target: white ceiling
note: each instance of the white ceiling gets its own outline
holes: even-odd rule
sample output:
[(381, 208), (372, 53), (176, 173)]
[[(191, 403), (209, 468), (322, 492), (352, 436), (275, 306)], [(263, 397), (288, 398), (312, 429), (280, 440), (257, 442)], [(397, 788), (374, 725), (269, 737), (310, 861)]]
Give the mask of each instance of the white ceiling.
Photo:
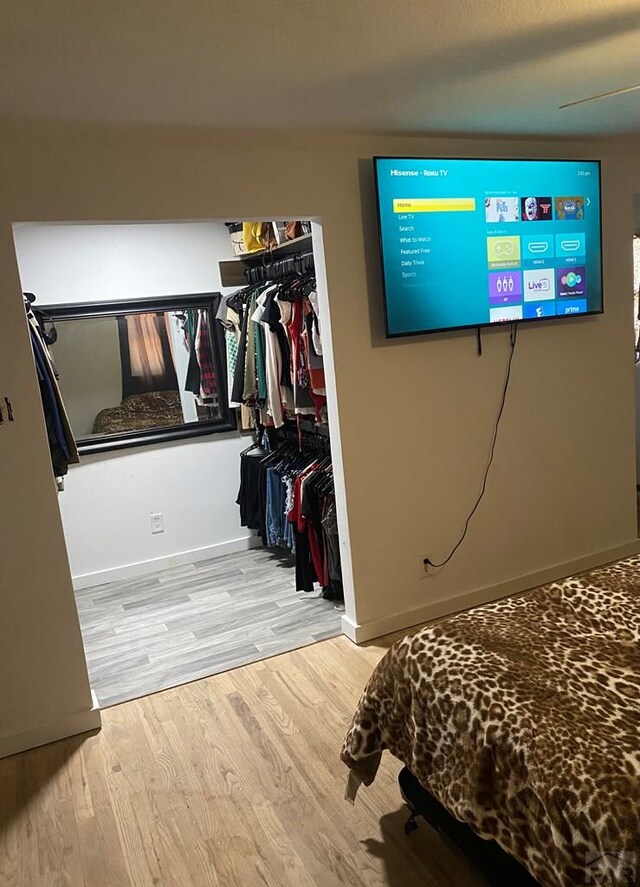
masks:
[(623, 133), (640, 132), (640, 91), (560, 111), (558, 104), (640, 82), (640, 1), (631, 0), (290, 0), (3, 0), (0, 21), (0, 116), (209, 126), (219, 128), (278, 128), (460, 133), (473, 132), (529, 134)]

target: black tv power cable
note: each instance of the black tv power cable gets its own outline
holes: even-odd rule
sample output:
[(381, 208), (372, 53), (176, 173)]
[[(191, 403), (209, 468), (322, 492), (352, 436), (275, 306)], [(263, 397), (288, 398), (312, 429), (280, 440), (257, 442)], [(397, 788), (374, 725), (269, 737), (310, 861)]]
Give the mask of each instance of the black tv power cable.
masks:
[[(485, 494), (489, 472), (494, 458), (496, 443), (501, 420), (504, 411), (511, 373), (512, 364), (517, 338), (518, 322), (513, 322), (509, 333), (510, 349), (507, 365), (507, 369), (498, 413), (492, 437), (488, 461), (485, 471), (479, 496), (476, 501), (465, 522), (463, 531), (459, 539), (447, 557), (440, 562), (434, 562), (428, 557), (423, 560), (425, 568), (431, 567), (436, 569), (445, 566), (451, 559), (466, 537), (470, 522), (478, 508)], [(477, 353), (481, 354), (480, 345)]]

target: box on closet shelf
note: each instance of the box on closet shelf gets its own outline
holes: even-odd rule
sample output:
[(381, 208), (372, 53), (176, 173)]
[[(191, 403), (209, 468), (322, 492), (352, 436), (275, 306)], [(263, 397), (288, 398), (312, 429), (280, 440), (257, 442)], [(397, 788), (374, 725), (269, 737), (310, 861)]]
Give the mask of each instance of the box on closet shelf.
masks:
[(228, 229), (233, 251), (235, 256), (241, 256), (247, 254), (243, 236), (243, 222), (226, 222), (226, 226)]

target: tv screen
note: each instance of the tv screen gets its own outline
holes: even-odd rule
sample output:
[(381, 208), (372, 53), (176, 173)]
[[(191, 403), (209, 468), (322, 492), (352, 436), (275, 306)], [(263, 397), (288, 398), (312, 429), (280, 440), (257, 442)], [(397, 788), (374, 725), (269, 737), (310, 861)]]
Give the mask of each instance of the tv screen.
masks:
[(517, 321), (533, 321), (601, 313), (603, 309), (601, 243), (600, 161), (400, 158), (374, 157), (384, 289), (387, 337), (392, 337)]

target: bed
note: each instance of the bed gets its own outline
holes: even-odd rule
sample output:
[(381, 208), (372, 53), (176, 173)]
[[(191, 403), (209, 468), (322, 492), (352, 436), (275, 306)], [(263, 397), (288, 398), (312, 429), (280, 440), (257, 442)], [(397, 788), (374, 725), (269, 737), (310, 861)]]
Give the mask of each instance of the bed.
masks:
[(396, 643), (385, 655), (368, 681), (340, 754), (350, 771), (348, 794), (353, 799), (359, 785), (373, 782), (384, 750), (397, 757), (436, 801), (481, 837), (496, 842), (544, 887), (584, 884), (635, 884), (640, 870), (640, 556), (625, 561), (443, 619)]
[(121, 406), (105, 408), (98, 413), (93, 423), (92, 434), (108, 435), (184, 424), (184, 419), (179, 391), (160, 391), (128, 396), (122, 400)]

